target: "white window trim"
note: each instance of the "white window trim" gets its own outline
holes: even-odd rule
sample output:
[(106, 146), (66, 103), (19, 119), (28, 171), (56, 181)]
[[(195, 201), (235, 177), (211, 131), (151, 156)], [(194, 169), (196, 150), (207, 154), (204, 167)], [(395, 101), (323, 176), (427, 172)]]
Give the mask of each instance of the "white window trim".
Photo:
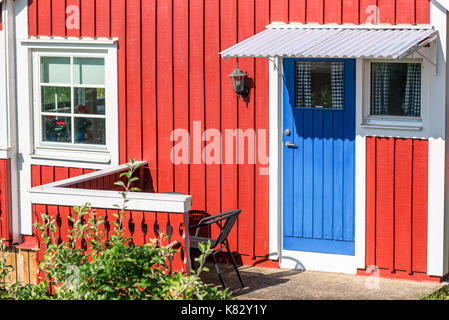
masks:
[[(94, 168), (100, 168), (110, 165), (118, 165), (119, 158), (118, 115), (118, 81), (117, 58), (117, 40), (73, 40), (46, 38), (22, 40), (21, 45), (29, 49), (29, 56), (31, 60), (33, 105), (31, 114), (32, 124), (31, 150), (30, 157), (33, 164), (48, 164), (48, 161), (55, 161), (62, 165), (75, 167), (87, 165)], [(38, 88), (39, 73), (37, 72), (39, 68), (38, 62), (40, 56), (76, 56), (103, 57), (105, 61), (105, 70), (106, 106), (106, 146), (81, 146), (77, 147), (69, 146), (51, 146), (40, 143), (40, 125), (38, 108), (40, 107)]]
[(423, 129), (423, 124), (422, 117), (425, 106), (424, 92), (424, 84), (423, 75), (421, 78), (421, 116), (419, 117), (376, 115), (370, 115), (371, 103), (371, 63), (374, 62), (403, 63), (421, 63), (422, 74), (424, 75), (424, 65), (422, 59), (385, 60), (379, 59), (367, 59), (363, 61), (363, 70), (364, 68), (363, 77), (363, 116), (361, 126), (366, 128), (375, 129), (383, 129), (419, 131)]

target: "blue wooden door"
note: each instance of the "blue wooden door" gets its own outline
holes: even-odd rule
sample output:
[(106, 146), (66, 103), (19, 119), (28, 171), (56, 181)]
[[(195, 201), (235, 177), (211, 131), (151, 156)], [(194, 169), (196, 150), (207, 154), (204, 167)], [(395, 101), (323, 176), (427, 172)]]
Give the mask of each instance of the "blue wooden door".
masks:
[[(355, 223), (355, 59), (315, 59), (311, 60), (295, 59), (284, 59), (283, 118), (283, 249), (293, 250), (353, 255), (355, 250), (354, 241)], [(341, 96), (343, 100), (340, 108), (304, 107), (298, 102), (298, 93), (303, 89), (298, 82), (299, 72), (296, 64), (304, 61), (311, 62), (339, 63), (341, 70)]]

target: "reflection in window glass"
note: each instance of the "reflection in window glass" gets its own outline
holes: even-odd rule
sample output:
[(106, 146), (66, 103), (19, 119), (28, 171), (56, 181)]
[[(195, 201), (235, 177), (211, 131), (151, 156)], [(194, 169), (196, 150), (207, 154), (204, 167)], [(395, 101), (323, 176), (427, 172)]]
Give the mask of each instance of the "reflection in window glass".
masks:
[(71, 118), (69, 117), (52, 116), (46, 115), (48, 116), (42, 116), (42, 121), (43, 125), (42, 127), (43, 141), (54, 142), (58, 142), (71, 143)]
[(62, 57), (41, 57), (41, 83), (66, 84), (70, 84), (71, 80), (70, 75), (71, 75), (70, 68), (70, 58)]
[(417, 63), (399, 63), (373, 62), (371, 65), (371, 115), (383, 115), (402, 116), (419, 117), (421, 114), (421, 64)]
[(71, 113), (71, 91), (70, 87), (61, 87), (45, 86), (41, 86), (41, 94), (42, 112)]
[(75, 113), (80, 114), (105, 114), (105, 88), (74, 88), (74, 97)]
[(73, 75), (75, 84), (92, 85), (105, 85), (105, 77), (104, 58), (74, 58)]
[(105, 119), (99, 118), (75, 117), (75, 143), (98, 144), (102, 145), (106, 144), (105, 129)]

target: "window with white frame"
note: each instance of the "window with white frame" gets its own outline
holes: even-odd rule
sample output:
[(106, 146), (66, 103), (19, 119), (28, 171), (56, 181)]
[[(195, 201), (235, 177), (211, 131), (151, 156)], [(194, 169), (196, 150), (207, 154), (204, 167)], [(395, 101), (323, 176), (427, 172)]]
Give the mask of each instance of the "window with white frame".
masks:
[(75, 147), (81, 145), (93, 145), (106, 146), (106, 120), (105, 114), (106, 110), (105, 99), (106, 92), (105, 83), (105, 67), (104, 58), (98, 57), (60, 57), (40, 55), (39, 102), (40, 140), (41, 144), (47, 143), (56, 144), (67, 144)]
[(376, 62), (370, 62), (370, 68), (371, 72), (370, 77), (370, 103), (369, 114), (373, 117), (386, 117), (390, 116), (394, 117), (421, 118), (421, 63)]
[(34, 117), (34, 143), (35, 151), (32, 157), (38, 157), (66, 160), (111, 163), (117, 162), (110, 158), (118, 156), (118, 125), (116, 51), (111, 58), (109, 49), (104, 51), (96, 50), (34, 50), (33, 55), (33, 75)]

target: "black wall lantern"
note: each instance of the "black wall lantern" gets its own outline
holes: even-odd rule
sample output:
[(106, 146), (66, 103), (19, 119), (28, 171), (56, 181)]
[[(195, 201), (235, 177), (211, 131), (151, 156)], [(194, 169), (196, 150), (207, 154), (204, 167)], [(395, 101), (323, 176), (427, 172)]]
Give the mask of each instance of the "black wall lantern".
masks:
[(246, 99), (249, 93), (249, 89), (246, 83), (247, 74), (240, 69), (239, 70), (238, 63), (237, 62), (237, 66), (229, 76), (231, 79), (234, 92), (240, 97), (240, 96), (244, 99)]

